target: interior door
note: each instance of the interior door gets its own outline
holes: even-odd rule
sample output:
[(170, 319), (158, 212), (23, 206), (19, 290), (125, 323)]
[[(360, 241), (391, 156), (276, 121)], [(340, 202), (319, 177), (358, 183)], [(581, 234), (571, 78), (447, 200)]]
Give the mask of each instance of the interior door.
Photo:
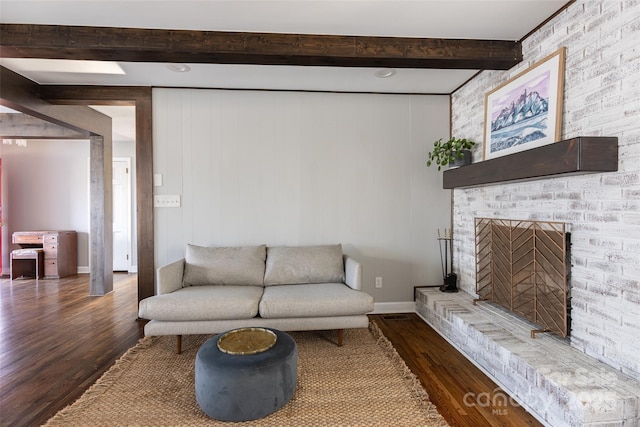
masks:
[(129, 271), (130, 261), (130, 251), (131, 245), (130, 240), (130, 225), (131, 221), (130, 204), (130, 159), (113, 159), (113, 271)]

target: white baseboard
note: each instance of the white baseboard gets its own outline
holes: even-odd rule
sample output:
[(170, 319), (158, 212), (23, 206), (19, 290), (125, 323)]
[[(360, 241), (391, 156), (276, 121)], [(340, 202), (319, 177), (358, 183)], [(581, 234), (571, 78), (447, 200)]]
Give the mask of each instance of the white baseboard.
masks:
[(390, 302), (374, 303), (374, 311), (368, 314), (375, 314), (398, 313), (411, 313), (416, 312), (415, 302), (411, 301), (405, 302)]
[[(87, 266), (79, 266), (77, 269), (77, 274), (90, 274), (90, 268)], [(128, 271), (128, 273), (137, 274), (137, 266), (131, 266)]]

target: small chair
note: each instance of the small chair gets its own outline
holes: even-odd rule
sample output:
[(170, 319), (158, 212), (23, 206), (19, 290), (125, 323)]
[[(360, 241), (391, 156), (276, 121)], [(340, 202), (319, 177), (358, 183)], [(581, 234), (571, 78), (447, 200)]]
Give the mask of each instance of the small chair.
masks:
[(11, 280), (18, 277), (29, 278), (34, 277), (36, 281), (44, 276), (44, 250), (41, 248), (29, 248), (27, 249), (21, 249), (13, 250), (10, 255), (10, 274)]

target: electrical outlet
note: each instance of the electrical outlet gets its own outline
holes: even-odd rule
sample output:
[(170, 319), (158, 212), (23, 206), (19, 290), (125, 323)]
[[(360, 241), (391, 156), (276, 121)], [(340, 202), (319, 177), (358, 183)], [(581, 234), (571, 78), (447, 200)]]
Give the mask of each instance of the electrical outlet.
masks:
[(378, 288), (382, 288), (382, 277), (376, 277), (375, 280), (375, 287)]

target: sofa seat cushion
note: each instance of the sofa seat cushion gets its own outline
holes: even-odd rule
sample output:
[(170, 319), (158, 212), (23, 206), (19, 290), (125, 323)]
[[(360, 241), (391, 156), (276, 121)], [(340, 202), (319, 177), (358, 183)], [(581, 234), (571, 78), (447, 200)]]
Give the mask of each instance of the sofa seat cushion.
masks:
[(259, 307), (260, 317), (267, 318), (312, 317), (360, 315), (373, 311), (373, 297), (363, 292), (354, 290), (342, 283), (323, 283), (321, 284), (305, 284), (270, 286), (265, 288)]
[(203, 247), (189, 244), (186, 249), (183, 282), (183, 286), (206, 285), (248, 285), (252, 286), (263, 285), (265, 267), (266, 245), (239, 247)]
[(145, 319), (168, 321), (189, 321), (212, 320), (249, 319), (257, 316), (259, 304), (264, 288), (260, 286), (195, 286), (183, 288), (167, 294), (157, 295), (140, 301), (139, 316)]
[(331, 245), (292, 247), (267, 247), (266, 267), (264, 281), (264, 286), (277, 285), (340, 282), (345, 282), (345, 271), (341, 244)]

